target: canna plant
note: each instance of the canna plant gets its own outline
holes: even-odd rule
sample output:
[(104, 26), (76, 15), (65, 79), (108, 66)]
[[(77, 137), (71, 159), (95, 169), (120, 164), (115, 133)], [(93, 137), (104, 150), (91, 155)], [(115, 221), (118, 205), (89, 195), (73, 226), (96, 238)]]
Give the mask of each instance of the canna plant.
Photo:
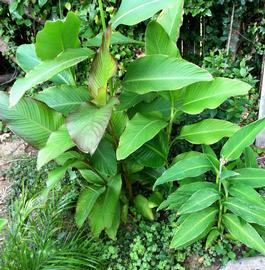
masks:
[[(53, 159), (59, 166), (49, 173), (44, 196), (57, 186), (67, 171), (72, 170), (81, 174), (80, 193), (76, 209), (76, 223), (80, 228), (88, 218), (92, 232), (97, 236), (104, 230), (110, 238), (115, 238), (120, 222), (126, 222), (129, 204), (133, 203), (142, 216), (150, 220), (154, 219), (153, 209), (163, 201), (163, 192), (167, 190), (171, 191), (178, 186), (169, 182), (180, 180), (179, 194), (172, 193), (160, 207), (170, 207), (178, 210), (180, 227), (173, 240), (172, 246), (178, 248), (206, 235), (212, 227), (222, 233), (225, 225), (233, 236), (233, 223), (229, 221), (229, 200), (225, 203), (224, 198), (229, 190), (228, 179), (237, 179), (241, 174), (230, 164), (226, 165), (228, 161), (233, 161), (235, 155), (240, 155), (241, 148), (251, 144), (256, 133), (265, 127), (264, 121), (258, 122), (255, 132), (243, 134), (244, 144), (228, 156), (229, 140), (224, 147), (220, 162), (208, 146), (228, 136), (234, 143), (234, 136), (245, 130), (232, 123), (219, 119), (206, 119), (192, 125), (182, 127), (178, 136), (173, 136), (180, 114), (199, 114), (205, 110), (217, 108), (229, 97), (247, 94), (251, 87), (244, 82), (223, 78), (214, 78), (205, 70), (182, 59), (176, 44), (181, 26), (184, 0), (134, 0), (123, 0), (119, 9), (107, 26), (101, 0), (99, 0), (102, 24), (102, 33), (85, 43), (89, 47), (82, 47), (78, 37), (80, 22), (75, 13), (69, 12), (65, 19), (46, 23), (43, 30), (37, 34), (36, 43), (19, 46), (17, 53), (17, 62), (27, 74), (24, 78), (19, 78), (11, 88), (10, 95), (5, 92), (0, 92), (0, 117), (12, 131), (39, 150), (37, 163), (38, 169)], [(111, 54), (111, 44), (136, 43), (138, 42), (127, 38), (116, 30), (120, 24), (133, 25), (152, 17), (145, 34), (145, 54), (131, 63), (121, 83), (115, 75), (118, 65)], [(195, 144), (202, 144), (206, 153), (190, 152), (174, 158), (174, 149), (182, 139)], [(79, 78), (80, 71), (76, 66), (81, 62), (86, 62), (90, 68), (88, 79), (84, 81)], [(206, 172), (216, 174), (216, 183), (209, 181), (198, 181), (198, 177)], [(201, 190), (204, 185), (203, 194), (184, 196), (181, 189), (185, 187), (184, 183), (192, 183), (188, 188), (188, 192)], [(190, 231), (184, 229), (198, 219), (195, 215), (202, 215), (202, 220), (207, 220)], [(197, 197), (210, 197), (205, 208), (197, 205)], [(151, 192), (154, 184), (159, 185), (166, 183), (161, 191)], [(184, 243), (175, 243), (184, 230), (186, 237)], [(146, 189), (143, 196), (134, 187), (140, 185)], [(36, 88), (32, 97), (25, 97), (26, 93)], [(171, 198), (182, 201), (172, 206)], [(194, 213), (189, 211), (189, 204), (193, 204)], [(240, 217), (231, 216), (238, 222), (242, 222)], [(252, 153), (249, 147), (246, 151), (248, 157)], [(218, 234), (210, 232), (211, 238)], [(252, 160), (246, 159), (248, 164), (252, 164)], [(161, 11), (157, 17), (152, 16)]]

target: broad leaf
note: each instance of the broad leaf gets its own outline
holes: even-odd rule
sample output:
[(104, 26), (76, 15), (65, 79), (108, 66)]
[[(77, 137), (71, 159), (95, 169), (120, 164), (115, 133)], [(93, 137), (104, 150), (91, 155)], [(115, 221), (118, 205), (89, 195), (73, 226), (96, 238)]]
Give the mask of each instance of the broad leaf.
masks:
[(42, 7), (46, 4), (48, 0), (38, 0), (38, 3), (40, 7)]
[(179, 161), (176, 163), (162, 174), (162, 176), (158, 178), (154, 186), (154, 188), (157, 186), (165, 183), (183, 179), (189, 177), (195, 177), (200, 175), (212, 169), (212, 166), (208, 159), (205, 156), (202, 155), (198, 156), (192, 157)]
[(186, 246), (192, 243), (196, 240), (201, 236), (203, 236), (205, 232), (209, 230), (214, 223), (216, 219), (217, 212), (218, 212), (216, 208), (209, 208), (199, 212), (189, 215), (181, 224), (177, 229), (174, 235), (173, 239), (171, 243), (171, 247), (174, 248), (178, 249)]
[(160, 91), (177, 90), (194, 83), (200, 81), (208, 81), (212, 80), (212, 76), (205, 70), (200, 68), (193, 64), (181, 59), (176, 59), (175, 57), (171, 57), (163, 55), (150, 55), (138, 59), (129, 65), (127, 74), (125, 76), (123, 84), (127, 91), (130, 91), (139, 94), (144, 94), (153, 91)]
[(119, 144), (117, 151), (117, 159), (120, 160), (124, 159), (141, 147), (145, 143), (150, 140), (158, 134), (160, 130), (166, 127), (167, 123), (159, 119), (144, 116), (138, 113), (129, 121), (127, 125), (125, 130), (121, 136)]
[(207, 188), (205, 189), (201, 189), (194, 193), (178, 210), (178, 215), (186, 214), (196, 212), (206, 208), (210, 206), (219, 199), (219, 195), (216, 189)]
[(212, 246), (213, 242), (215, 242), (220, 235), (220, 234), (219, 230), (215, 229), (213, 229), (209, 234), (206, 240), (205, 247), (206, 250), (210, 248)]
[(78, 111), (68, 115), (67, 120), (67, 127), (70, 135), (80, 150), (86, 153), (93, 155), (97, 148), (99, 143), (103, 136), (109, 122), (111, 115), (113, 106), (117, 103), (117, 100), (114, 98), (105, 106), (101, 108), (98, 108), (91, 104), (85, 104), (81, 105)]
[(113, 28), (115, 28), (119, 25), (122, 24), (129, 25), (133, 25), (145, 20), (151, 17), (159, 11), (165, 8), (172, 7), (175, 3), (176, 0), (166, 0), (168, 1), (160, 0), (122, 0), (122, 2), (116, 15), (112, 18), (111, 23)]
[(230, 122), (222, 120), (216, 119), (205, 119), (207, 120), (202, 120), (202, 121), (195, 124), (189, 125), (182, 128), (179, 137), (178, 135), (178, 139), (184, 139), (188, 141), (193, 144), (204, 144), (208, 145), (216, 143), (224, 137), (229, 137), (233, 135), (236, 131), (240, 129), (240, 127)]
[(245, 166), (247, 168), (258, 168), (257, 155), (253, 149), (250, 146), (248, 147), (244, 150), (244, 154)]
[(229, 193), (233, 196), (238, 198), (246, 202), (249, 202), (258, 205), (262, 207), (265, 207), (265, 201), (259, 193), (253, 188), (249, 186), (242, 184), (239, 183), (229, 188)]
[(37, 163), (37, 168), (39, 169), (44, 165), (50, 161), (56, 158), (66, 151), (75, 146), (65, 126), (61, 126), (57, 131), (52, 132), (48, 139), (48, 140), (44, 148), (41, 149), (38, 154)]
[(108, 80), (115, 74), (116, 70), (116, 63), (109, 51), (110, 42), (111, 34), (111, 30), (112, 29), (108, 28), (102, 39), (102, 45), (97, 53), (96, 57), (93, 60), (90, 71), (89, 76), (88, 86), (90, 94), (94, 98), (94, 102), (99, 105), (106, 105), (106, 100), (107, 92), (106, 92)]
[(223, 222), (226, 228), (231, 235), (238, 240), (242, 242), (249, 247), (254, 249), (260, 252), (264, 255), (265, 255), (265, 243), (257, 232), (251, 225), (240, 219), (236, 216), (232, 214), (225, 214), (223, 217)]
[(255, 223), (260, 225), (265, 226), (265, 211), (264, 206), (260, 206), (259, 204), (255, 204), (252, 202), (246, 201), (238, 198), (232, 197), (228, 197), (223, 203), (224, 206), (228, 209), (235, 214), (239, 216), (248, 222), (253, 223)]
[(158, 210), (166, 208), (167, 209), (177, 209), (189, 199), (192, 195), (193, 194), (199, 190), (208, 189), (208, 188), (212, 189), (216, 189), (216, 185), (214, 183), (206, 182), (193, 182), (195, 183), (185, 184), (181, 186), (174, 192), (169, 195), (166, 201), (165, 201), (159, 206)]
[(164, 166), (165, 163), (167, 159), (168, 149), (168, 142), (166, 134), (164, 132), (160, 132), (157, 136), (150, 141), (146, 143), (134, 153), (133, 157), (137, 163), (138, 163), (144, 166), (154, 168), (158, 168)]
[(177, 48), (175, 43), (172, 41), (167, 33), (161, 25), (155, 21), (153, 21), (148, 24), (145, 35), (146, 37), (146, 54), (148, 55), (157, 54), (161, 54), (170, 56), (175, 57), (180, 57), (180, 54), (178, 48)]
[(112, 175), (110, 176), (116, 175), (117, 171), (117, 165), (115, 153), (114, 148), (111, 142), (110, 143), (107, 139), (103, 139), (99, 144), (97, 149), (91, 158), (91, 163), (94, 167), (97, 170), (101, 173), (105, 175)]
[(134, 204), (136, 209), (142, 216), (148, 220), (152, 221), (154, 220), (154, 216), (152, 210), (149, 206), (149, 203), (147, 199), (143, 196), (139, 194), (135, 198)]
[(83, 225), (85, 221), (88, 217), (95, 203), (98, 198), (106, 189), (105, 187), (97, 188), (90, 187), (82, 191), (78, 199), (77, 204), (75, 217), (76, 223), (79, 228)]
[(172, 41), (176, 43), (179, 37), (180, 32), (180, 28), (182, 24), (183, 20), (184, 9), (183, 8), (184, 4), (184, 0), (176, 0), (175, 5), (169, 8), (164, 9), (159, 16), (157, 20), (164, 28), (170, 37)]
[[(16, 53), (16, 57), (17, 63), (24, 71), (28, 73), (29, 72), (37, 66), (43, 62), (37, 57), (35, 50), (35, 45), (33, 44), (23, 44), (18, 47)], [(63, 84), (74, 85), (75, 83), (73, 76), (70, 70), (64, 70), (50, 79), (50, 80), (56, 84)]]
[(119, 138), (123, 132), (127, 124), (128, 120), (129, 120), (127, 115), (126, 112), (120, 111), (113, 111), (110, 122), (111, 128), (113, 133), (116, 138)]
[(57, 163), (62, 166), (63, 165), (69, 160), (77, 160), (81, 161), (85, 159), (85, 155), (79, 152), (75, 151), (68, 151), (64, 153), (59, 156), (55, 159), (56, 163)]
[(196, 83), (185, 88), (181, 90), (181, 94), (182, 106), (179, 108), (184, 112), (190, 114), (197, 114), (201, 112), (206, 109), (215, 109), (221, 104), (228, 98), (232, 96), (246, 95), (251, 88), (249, 84), (238, 80), (223, 78), (216, 78), (210, 82), (202, 82)]
[(172, 163), (173, 164), (177, 163), (179, 161), (192, 157), (201, 156), (202, 154), (201, 152), (193, 151), (187, 151), (189, 152), (184, 152), (180, 154), (177, 155), (177, 156), (173, 158)]
[(26, 91), (50, 79), (62, 71), (70, 67), (75, 65), (93, 55), (93, 51), (87, 49), (82, 48), (78, 49), (69, 49), (63, 52), (54, 59), (52, 60), (47, 60), (38, 65), (23, 78), (17, 79), (17, 80), (11, 89), (10, 96), (10, 105), (13, 106), (17, 104), (17, 103)]
[(88, 91), (85, 87), (78, 87), (63, 85), (59, 86), (57, 86), (51, 87), (37, 94), (36, 99), (43, 102), (53, 109), (66, 115), (69, 113), (74, 111), (79, 108), (82, 103), (90, 100), (90, 97)]
[(232, 161), (240, 157), (240, 156), (246, 147), (253, 143), (253, 142), (258, 134), (265, 128), (265, 118), (258, 120), (244, 127), (239, 130), (231, 137), (228, 140), (223, 147), (221, 151), (221, 156), (226, 162), (228, 161)]
[(219, 174), (220, 166), (220, 160), (219, 162), (218, 158), (212, 148), (208, 145), (202, 145), (202, 148), (203, 152), (208, 160), (209, 160), (213, 167), (213, 172), (214, 170), (215, 174)]
[(105, 184), (105, 180), (100, 177), (97, 173), (91, 170), (86, 169), (83, 169), (79, 170), (79, 171), (84, 179), (89, 183), (97, 186), (103, 186)]
[[(123, 44), (138, 44), (142, 45), (144, 44), (143, 42), (132, 39), (123, 35), (119, 32), (112, 32), (110, 41), (110, 45)], [(85, 44), (90, 47), (100, 47), (102, 43), (102, 32), (95, 37), (88, 40)]]
[(117, 217), (116, 213), (116, 209), (118, 208), (119, 203), (119, 199), (121, 188), (122, 183), (120, 174), (111, 178), (108, 183), (106, 190), (98, 199), (89, 215), (91, 229), (92, 233), (98, 236), (102, 230), (106, 229), (110, 229), (115, 222), (115, 218)]
[(69, 11), (66, 18), (64, 21), (60, 20), (54, 21), (47, 21), (44, 26), (43, 30), (39, 31), (36, 37), (36, 53), (38, 57), (42, 60), (46, 60), (53, 59), (59, 54), (67, 49), (80, 47), (80, 42), (78, 36), (80, 29), (80, 21), (75, 13)]
[(265, 186), (265, 169), (257, 168), (242, 168), (235, 171), (239, 174), (239, 175), (232, 178), (228, 179), (229, 183), (236, 185), (239, 184), (244, 184), (250, 186), (254, 188), (260, 188)]
[(24, 140), (35, 147), (38, 148), (44, 147), (51, 133), (55, 131), (64, 123), (64, 119), (61, 114), (58, 113), (46, 106), (46, 105), (29, 98), (25, 98), (21, 99), (19, 103), (15, 106), (11, 108), (9, 106), (9, 97), (7, 93), (0, 91), (0, 119), (7, 123), (7, 126), (16, 134)]

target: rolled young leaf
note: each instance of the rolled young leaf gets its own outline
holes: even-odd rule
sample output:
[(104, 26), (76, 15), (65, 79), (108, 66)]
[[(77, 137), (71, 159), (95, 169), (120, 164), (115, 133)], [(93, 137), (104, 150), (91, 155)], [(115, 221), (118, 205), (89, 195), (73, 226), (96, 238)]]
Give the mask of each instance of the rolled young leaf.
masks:
[(115, 29), (118, 25), (122, 24), (129, 25), (133, 25), (145, 20), (151, 17), (159, 11), (165, 8), (172, 7), (175, 3), (176, 0), (166, 0), (168, 1), (160, 0), (122, 0), (122, 2), (116, 15), (112, 18), (111, 23), (112, 27)]
[(152, 210), (149, 206), (148, 200), (143, 196), (139, 194), (135, 197), (135, 201), (134, 202), (136, 210), (145, 218), (148, 220), (152, 221), (154, 220), (154, 216)]
[(104, 134), (110, 119), (112, 111), (113, 106), (118, 103), (118, 99), (114, 98), (110, 100), (108, 104), (103, 107), (99, 108), (91, 104), (84, 104), (80, 106), (79, 110), (73, 113), (68, 115), (67, 120), (67, 128), (71, 137), (80, 150), (86, 153), (93, 155), (97, 148)]
[(181, 94), (182, 104), (180, 108), (183, 112), (190, 114), (197, 114), (201, 112), (206, 109), (215, 109), (220, 105), (228, 98), (232, 96), (246, 95), (251, 88), (252, 87), (248, 84), (239, 80), (223, 78), (216, 78), (210, 82), (199, 82), (191, 85), (181, 90)]
[(165, 183), (183, 179), (189, 177), (195, 177), (200, 175), (212, 169), (212, 166), (208, 159), (203, 155), (192, 157), (191, 157), (177, 162), (177, 163), (172, 166), (167, 170), (159, 177), (155, 183), (154, 188), (157, 186)]
[(119, 145), (117, 149), (117, 159), (120, 160), (124, 159), (138, 149), (145, 143), (155, 137), (159, 132), (159, 131), (167, 126), (167, 122), (161, 120), (156, 118), (146, 117), (138, 113), (128, 122), (128, 123), (122, 135), (121, 134)]
[(258, 134), (265, 128), (265, 118), (258, 120), (244, 127), (239, 130), (231, 137), (228, 140), (223, 147), (221, 151), (221, 156), (226, 162), (228, 161), (232, 161), (240, 157), (240, 156), (246, 147), (253, 143), (253, 142)]
[(63, 52), (54, 59), (52, 60), (47, 60), (38, 65), (23, 78), (17, 79), (15, 83), (11, 89), (10, 96), (10, 106), (15, 106), (24, 94), (28, 90), (50, 79), (60, 72), (81, 62), (88, 58), (93, 56), (94, 52), (88, 49), (79, 48), (77, 49), (69, 49)]
[(171, 243), (171, 247), (177, 249), (182, 248), (192, 243), (197, 240), (206, 233), (208, 229), (209, 230), (216, 220), (216, 218), (218, 211), (216, 208), (211, 207), (196, 213), (194, 213), (190, 215), (185, 219), (184, 220), (177, 229), (174, 235), (173, 239)]
[(129, 91), (139, 94), (143, 94), (148, 93), (154, 91), (156, 92), (161, 91), (176, 90), (197, 82), (200, 81), (211, 81), (212, 77), (206, 70), (202, 69), (195, 65), (184, 60), (171, 57), (164, 55), (150, 55), (138, 59), (129, 65), (128, 70), (123, 82), (123, 86)]
[(7, 93), (0, 91), (0, 119), (7, 123), (7, 127), (11, 130), (18, 136), (36, 148), (40, 148), (44, 147), (51, 133), (57, 130), (65, 121), (62, 115), (51, 109), (42, 103), (29, 98), (25, 98), (21, 99), (19, 103), (15, 106), (11, 108), (9, 106), (9, 97)]
[(232, 236), (236, 239), (242, 242), (249, 247), (254, 249), (260, 252), (264, 255), (265, 255), (265, 243), (255, 229), (249, 224), (232, 214), (225, 214), (223, 217), (223, 223), (225, 227)]
[(170, 56), (175, 57), (180, 57), (180, 54), (178, 48), (177, 48), (175, 43), (171, 40), (169, 36), (162, 26), (157, 22), (156, 21), (152, 21), (148, 24), (145, 35), (146, 39), (146, 54), (148, 55), (157, 54), (161, 54)]
[(180, 135), (176, 138), (180, 139), (184, 139), (188, 141), (193, 144), (204, 144), (208, 145), (216, 143), (224, 137), (229, 137), (233, 135), (236, 131), (240, 129), (240, 127), (230, 122), (224, 120), (214, 119), (207, 119), (191, 125), (185, 126), (181, 129)]

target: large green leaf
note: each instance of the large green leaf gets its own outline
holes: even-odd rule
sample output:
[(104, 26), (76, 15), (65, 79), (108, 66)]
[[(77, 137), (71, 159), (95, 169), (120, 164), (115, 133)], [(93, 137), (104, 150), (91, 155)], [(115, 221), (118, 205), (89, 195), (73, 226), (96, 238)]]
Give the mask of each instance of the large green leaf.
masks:
[(122, 176), (118, 175), (111, 178), (108, 183), (106, 190), (98, 199), (89, 215), (91, 229), (94, 234), (98, 236), (102, 230), (106, 229), (110, 229), (115, 221), (116, 216), (116, 211), (119, 205), (119, 199), (121, 188), (122, 182), (121, 177)]
[(265, 207), (265, 201), (261, 195), (253, 188), (249, 186), (240, 183), (236, 183), (238, 184), (231, 186), (233, 187), (229, 187), (229, 193), (233, 196), (238, 198), (246, 202), (249, 202), (258, 205), (262, 207)]
[(212, 76), (205, 70), (200, 68), (193, 64), (181, 59), (176, 59), (175, 57), (171, 57), (164, 55), (150, 55), (138, 59), (129, 65), (127, 74), (124, 79), (123, 86), (129, 91), (139, 94), (144, 94), (153, 91), (159, 91), (176, 90), (197, 82), (200, 81), (208, 81), (212, 80)]
[(154, 186), (154, 188), (159, 185), (177, 180), (181, 180), (188, 177), (195, 177), (200, 175), (212, 169), (212, 166), (208, 159), (203, 155), (199, 155), (201, 156), (197, 156), (188, 158), (181, 160), (176, 163), (162, 174), (162, 176), (158, 178)]
[(209, 230), (214, 223), (216, 219), (217, 212), (218, 212), (216, 208), (209, 208), (199, 212), (191, 214), (185, 219), (177, 229), (174, 235), (173, 239), (171, 243), (171, 247), (174, 248), (178, 249), (186, 246), (190, 244), (196, 240), (205, 233), (205, 231)]
[(38, 154), (37, 163), (37, 168), (39, 169), (44, 165), (50, 161), (56, 158), (66, 151), (75, 146), (65, 126), (66, 125), (61, 126), (57, 131), (52, 132), (48, 139), (48, 140), (44, 148), (41, 149)]
[(135, 152), (133, 156), (136, 162), (144, 166), (154, 168), (158, 168), (164, 166), (167, 159), (168, 149), (168, 143), (167, 136), (164, 132), (160, 132), (159, 134), (150, 141), (146, 143), (140, 148)]
[[(110, 41), (110, 45), (123, 44), (138, 44), (142, 45), (145, 44), (141, 41), (138, 41), (130, 38), (123, 35), (119, 32), (112, 32)], [(100, 47), (102, 43), (102, 33), (99, 33), (96, 37), (89, 39), (85, 44), (90, 47)]]
[(129, 25), (133, 25), (145, 20), (151, 17), (159, 11), (165, 8), (172, 7), (175, 3), (176, 0), (166, 0), (168, 1), (160, 0), (133, 0), (135, 1), (127, 0), (122, 0), (122, 2), (116, 15), (112, 18), (111, 23), (113, 28), (117, 28), (116, 27), (121, 24)]
[(80, 21), (75, 13), (69, 11), (66, 18), (64, 21), (60, 20), (54, 21), (47, 21), (44, 26), (43, 30), (39, 31), (36, 37), (36, 53), (38, 57), (42, 60), (54, 59), (57, 55), (69, 48), (76, 48), (80, 46), (80, 42), (78, 36), (80, 29)]
[(91, 162), (94, 167), (95, 168), (101, 173), (105, 174), (106, 175), (116, 175), (117, 171), (117, 165), (115, 153), (114, 148), (111, 142), (110, 143), (107, 139), (103, 139), (99, 144), (96, 151), (95, 152), (91, 158)]
[(88, 91), (85, 87), (79, 87), (64, 85), (60, 85), (62, 86), (56, 86), (48, 88), (41, 92), (37, 94), (35, 98), (38, 100), (43, 102), (55, 110), (64, 114), (65, 115), (78, 109), (83, 102), (86, 102), (90, 100), (90, 97)]
[(67, 127), (70, 135), (80, 150), (86, 153), (93, 155), (97, 148), (99, 143), (103, 136), (109, 122), (111, 115), (113, 106), (117, 103), (117, 99), (113, 98), (105, 107), (98, 108), (91, 104), (82, 104), (77, 112), (68, 115), (67, 120)]
[(195, 192), (178, 210), (179, 215), (192, 213), (195, 212), (199, 211), (206, 208), (210, 206), (219, 199), (219, 195), (217, 189), (205, 188), (206, 189), (201, 189)]
[(152, 21), (148, 24), (145, 35), (146, 37), (146, 54), (148, 55), (157, 54), (161, 54), (170, 56), (175, 57), (179, 57), (180, 55), (178, 48), (177, 48), (175, 43), (172, 41), (167, 33), (161, 25), (155, 21)]
[(85, 221), (88, 217), (95, 203), (98, 198), (106, 189), (106, 187), (102, 187), (98, 188), (89, 187), (84, 190), (81, 193), (78, 199), (77, 204), (75, 217), (76, 223), (79, 228), (83, 225)]
[(180, 28), (182, 24), (184, 11), (183, 7), (184, 5), (184, 0), (179, 0), (175, 1), (175, 5), (172, 7), (164, 9), (159, 16), (157, 20), (164, 28), (169, 35), (172, 41), (176, 43), (179, 37), (180, 32)]
[(196, 114), (200, 113), (205, 109), (212, 109), (216, 108), (221, 104), (228, 98), (232, 96), (242, 95), (246, 95), (251, 88), (249, 84), (238, 80), (234, 80), (225, 78), (216, 78), (210, 82), (199, 82), (189, 86), (181, 90), (181, 96), (182, 104), (180, 108), (183, 112), (191, 114)]
[(223, 222), (226, 228), (231, 235), (238, 240), (242, 242), (249, 247), (254, 249), (260, 252), (264, 255), (265, 255), (265, 243), (257, 232), (251, 225), (240, 219), (236, 216), (232, 214), (225, 214), (223, 217)]
[(116, 138), (119, 138), (123, 132), (127, 124), (128, 120), (129, 120), (127, 115), (126, 112), (120, 111), (113, 111), (112, 115), (111, 116), (110, 125), (113, 133)]
[(7, 93), (0, 91), (0, 119), (6, 122), (8, 127), (16, 134), (30, 144), (37, 148), (44, 147), (51, 133), (55, 131), (64, 123), (64, 119), (61, 114), (58, 113), (48, 107), (44, 104), (29, 98), (25, 98), (21, 99), (19, 103), (15, 106), (11, 108), (9, 106), (9, 97)]
[(136, 209), (142, 216), (148, 220), (152, 221), (154, 220), (154, 216), (152, 210), (149, 206), (148, 200), (142, 195), (138, 194), (135, 198), (134, 204)]
[(221, 151), (221, 157), (226, 161), (231, 161), (236, 159), (239, 158), (242, 153), (246, 147), (253, 143), (253, 142), (258, 134), (265, 128), (265, 118), (258, 120), (244, 127), (239, 130), (231, 137), (228, 140), (223, 147)]
[(108, 28), (102, 39), (102, 45), (97, 53), (96, 57), (94, 58), (92, 63), (91, 68), (89, 75), (89, 79), (88, 83), (89, 91), (94, 100), (95, 103), (101, 105), (106, 105), (106, 98), (107, 94), (106, 92), (108, 80), (115, 74), (116, 70), (116, 63), (109, 51), (110, 42), (111, 34), (111, 30), (112, 29)]
[(216, 119), (207, 119), (191, 125), (185, 126), (181, 129), (180, 136), (179, 134), (178, 139), (184, 139), (188, 141), (193, 144), (204, 144), (208, 145), (216, 143), (224, 137), (229, 137), (233, 135), (240, 127), (239, 126), (227, 121)]
[(158, 134), (160, 130), (166, 127), (167, 123), (159, 119), (144, 116), (138, 113), (129, 121), (127, 125), (125, 130), (121, 136), (119, 144), (117, 151), (117, 159), (120, 160), (124, 159), (138, 149), (145, 143), (150, 140)]
[(260, 225), (265, 226), (265, 210), (263, 205), (263, 207), (258, 204), (254, 204), (253, 202), (249, 202), (235, 197), (228, 197), (223, 203), (224, 206), (228, 209), (235, 214), (239, 216), (248, 222), (253, 223), (255, 223)]
[(83, 61), (94, 54), (92, 50), (81, 48), (76, 49), (69, 49), (65, 51), (58, 55), (55, 59), (51, 60), (47, 60), (38, 65), (23, 78), (17, 79), (17, 80), (11, 89), (10, 96), (10, 105), (13, 106), (19, 101), (26, 91), (50, 79), (62, 71)]
[(265, 169), (257, 168), (242, 168), (235, 171), (239, 174), (239, 175), (232, 178), (228, 179), (229, 183), (236, 185), (239, 184), (244, 184), (250, 186), (254, 188), (260, 188), (265, 186)]
[[(37, 57), (35, 50), (35, 45), (33, 44), (23, 44), (18, 47), (16, 53), (16, 57), (17, 63), (25, 72), (29, 72), (37, 66), (43, 62)], [(75, 83), (73, 76), (70, 70), (63, 70), (63, 71), (56, 75), (52, 78), (50, 80), (56, 84), (63, 84), (74, 85)]]

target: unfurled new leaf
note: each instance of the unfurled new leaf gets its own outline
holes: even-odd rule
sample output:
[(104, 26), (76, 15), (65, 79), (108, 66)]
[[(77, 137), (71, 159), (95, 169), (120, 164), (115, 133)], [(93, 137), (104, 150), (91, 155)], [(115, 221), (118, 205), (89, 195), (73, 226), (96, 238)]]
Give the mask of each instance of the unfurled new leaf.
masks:
[(109, 122), (111, 115), (113, 106), (117, 103), (117, 99), (114, 98), (109, 101), (109, 103), (103, 107), (99, 108), (91, 104), (82, 104), (78, 111), (68, 115), (67, 120), (67, 127), (70, 135), (73, 140), (80, 150), (86, 153), (93, 155), (97, 148), (99, 143), (103, 136)]
[(204, 144), (208, 145), (216, 143), (224, 137), (229, 137), (233, 135), (236, 131), (240, 129), (240, 127), (230, 122), (224, 120), (214, 119), (205, 119), (207, 120), (202, 120), (202, 121), (195, 124), (189, 125), (182, 128), (179, 136), (177, 137), (180, 139), (184, 139), (194, 144)]
[(175, 57), (171, 57), (164, 55), (150, 55), (138, 59), (129, 65), (127, 74), (125, 76), (123, 84), (127, 91), (130, 91), (139, 94), (143, 94), (155, 91), (157, 92), (160, 91), (177, 90), (194, 83), (200, 81), (211, 81), (212, 77), (206, 70), (202, 69), (197, 66), (186, 61), (181, 59), (176, 59)]
[(121, 136), (119, 144), (117, 151), (117, 159), (120, 160), (124, 159), (138, 149), (144, 144), (149, 141), (157, 135), (161, 129), (163, 129), (167, 124), (166, 122), (159, 119), (144, 116), (138, 113), (129, 121), (127, 125), (125, 130)]
[(109, 27), (102, 39), (102, 43), (101, 47), (97, 53), (92, 63), (91, 68), (89, 75), (88, 87), (91, 95), (94, 99), (94, 102), (99, 105), (106, 105), (107, 86), (108, 80), (115, 74), (116, 70), (116, 63), (114, 59), (111, 55), (109, 51), (110, 42), (111, 34), (111, 30)]
[(135, 201), (134, 202), (136, 210), (145, 218), (151, 221), (155, 220), (154, 219), (154, 216), (152, 210), (149, 206), (148, 200), (143, 196), (139, 194), (135, 197)]

